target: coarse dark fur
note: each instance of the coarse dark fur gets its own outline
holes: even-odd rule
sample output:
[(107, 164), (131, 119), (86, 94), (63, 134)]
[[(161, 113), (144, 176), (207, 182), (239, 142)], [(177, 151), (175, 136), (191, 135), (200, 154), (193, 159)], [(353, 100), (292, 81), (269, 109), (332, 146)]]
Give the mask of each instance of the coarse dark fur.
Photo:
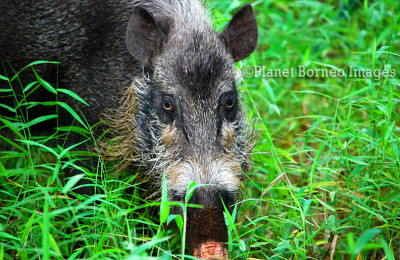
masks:
[[(226, 242), (226, 236), (220, 232), (198, 232), (195, 223), (196, 216), (213, 216), (208, 212), (215, 212), (213, 229), (224, 228), (221, 197), (230, 211), (237, 198), (242, 180), (242, 171), (250, 171), (252, 144), (236, 85), (238, 78), (232, 64), (246, 57), (254, 51), (257, 41), (257, 29), (251, 6), (241, 8), (221, 34), (214, 31), (202, 3), (195, 0), (172, 1), (153, 0), (83, 1), (16, 1), (2, 0), (0, 4), (0, 56), (7, 73), (11, 74), (7, 61), (17, 70), (34, 60), (59, 60), (58, 74), (55, 65), (39, 65), (35, 67), (46, 79), (78, 94), (91, 105), (78, 104), (79, 108), (91, 124), (100, 120), (99, 115), (103, 114), (113, 135), (109, 142), (102, 144), (106, 157), (119, 161), (119, 169), (140, 168), (142, 179), (149, 183), (149, 188), (156, 193), (160, 190), (162, 175), (166, 176), (169, 198), (174, 201), (183, 201), (188, 184), (193, 180), (198, 184), (210, 184), (197, 189), (190, 202), (202, 204), (207, 213), (192, 210), (188, 221), (195, 224), (188, 228), (194, 250), (203, 242), (211, 241)], [(34, 75), (27, 73), (21, 77), (24, 82), (34, 81)], [(40, 94), (38, 100), (52, 98)], [(64, 124), (71, 123), (66, 116)], [(68, 102), (69, 97), (61, 97)], [(207, 219), (198, 223), (207, 223)]]
[[(51, 83), (56, 84), (77, 93), (89, 103), (90, 107), (77, 103), (79, 108), (91, 123), (96, 123), (99, 119), (99, 115), (105, 108), (116, 107), (120, 99), (120, 92), (127, 88), (139, 72), (139, 62), (128, 52), (124, 38), (129, 17), (134, 5), (131, 1), (83, 1), (79, 0), (65, 1), (53, 1), (49, 0), (37, 1), (19, 1), (1, 0), (0, 5), (0, 59), (7, 67), (7, 61), (16, 71), (31, 62), (39, 60), (60, 61), (61, 65), (46, 65), (34, 66), (38, 73)], [(27, 83), (37, 80), (33, 74), (20, 76)], [(52, 98), (39, 92), (36, 98), (40, 100)], [(69, 97), (64, 97), (67, 102), (74, 103)]]

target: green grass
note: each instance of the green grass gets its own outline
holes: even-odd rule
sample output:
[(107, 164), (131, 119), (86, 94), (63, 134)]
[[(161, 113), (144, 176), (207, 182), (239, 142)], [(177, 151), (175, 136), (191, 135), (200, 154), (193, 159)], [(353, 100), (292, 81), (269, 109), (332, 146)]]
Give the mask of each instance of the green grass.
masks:
[[(368, 69), (392, 68), (396, 70), (396, 77), (376, 80), (372, 78), (330, 77), (288, 77), (284, 78), (252, 77), (245, 80), (241, 87), (246, 108), (257, 136), (253, 159), (255, 168), (247, 177), (241, 203), (236, 216), (227, 217), (230, 242), (231, 259), (400, 259), (400, 147), (399, 143), (400, 99), (400, 4), (397, 0), (367, 1), (271, 1), (252, 1), (257, 17), (260, 35), (257, 51), (237, 66), (264, 66), (268, 69), (287, 69), (303, 66), (312, 69), (343, 69), (349, 76), (349, 67)], [(80, 258), (103, 259), (144, 259), (148, 256), (170, 259), (181, 258), (181, 235), (166, 229), (165, 201), (160, 219), (150, 213), (161, 203), (144, 202), (134, 181), (135, 176), (108, 174), (94, 185), (105, 193), (91, 198), (68, 199), (66, 195), (76, 178), (63, 187), (57, 177), (68, 167), (74, 167), (88, 173), (90, 168), (79, 168), (77, 161), (81, 152), (58, 146), (54, 140), (61, 139), (72, 130), (87, 136), (88, 143), (95, 143), (90, 127), (83, 122), (80, 128), (57, 128), (48, 136), (35, 136), (30, 131), (32, 124), (49, 119), (51, 116), (34, 121), (1, 117), (0, 166), (0, 259), (75, 259)], [(215, 20), (215, 27), (221, 30), (236, 9), (247, 2), (214, 0), (210, 4)], [(101, 165), (90, 177), (96, 179), (109, 170)], [(70, 111), (72, 107), (53, 103)], [(45, 82), (40, 85), (53, 91)]]

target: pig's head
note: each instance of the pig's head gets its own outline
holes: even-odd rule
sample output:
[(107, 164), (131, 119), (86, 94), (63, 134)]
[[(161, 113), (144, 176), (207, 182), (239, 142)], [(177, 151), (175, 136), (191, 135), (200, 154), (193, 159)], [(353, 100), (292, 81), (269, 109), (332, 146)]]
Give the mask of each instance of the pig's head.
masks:
[[(139, 166), (145, 178), (153, 184), (154, 190), (160, 190), (162, 177), (165, 173), (170, 201), (184, 201), (188, 185), (194, 181), (198, 184), (208, 184), (195, 190), (189, 202), (202, 205), (203, 209), (189, 209), (188, 220), (188, 241), (196, 256), (205, 259), (211, 259), (211, 255), (227, 258), (226, 248), (220, 242), (227, 242), (227, 232), (223, 214), (224, 209), (222, 201), (228, 210), (232, 211), (240, 190), (243, 171), (247, 173), (251, 164), (252, 143), (236, 85), (238, 78), (233, 66), (235, 62), (242, 60), (252, 53), (256, 47), (258, 32), (251, 5), (246, 5), (239, 10), (221, 33), (217, 33), (212, 27), (202, 5), (196, 1), (145, 1), (135, 7), (128, 25), (126, 39), (128, 51), (143, 65), (143, 72), (133, 83), (121, 108), (116, 113), (114, 124), (118, 131), (119, 145), (113, 151), (124, 163)], [(179, 214), (179, 208), (173, 208), (174, 213)]]

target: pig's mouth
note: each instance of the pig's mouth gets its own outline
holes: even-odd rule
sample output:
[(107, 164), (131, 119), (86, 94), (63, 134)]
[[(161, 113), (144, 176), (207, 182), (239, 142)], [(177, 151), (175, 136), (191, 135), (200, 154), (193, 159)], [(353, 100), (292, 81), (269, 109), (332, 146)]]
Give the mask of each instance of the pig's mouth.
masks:
[[(228, 254), (228, 250), (226, 245), (228, 241), (228, 234), (223, 213), (226, 208), (232, 215), (233, 208), (232, 206), (235, 202), (235, 195), (230, 192), (201, 187), (204, 189), (196, 189), (189, 201), (189, 204), (201, 205), (203, 208), (187, 207), (187, 222), (186, 243), (192, 251), (194, 256), (202, 260), (223, 259), (229, 259)], [(171, 213), (173, 214), (182, 215), (182, 208), (174, 206)], [(177, 195), (173, 201), (183, 201)]]
[(209, 208), (207, 209), (203, 209), (192, 212), (188, 211), (188, 230), (187, 234), (189, 244), (192, 250), (194, 256), (203, 260), (221, 259), (228, 260), (228, 251), (226, 245), (222, 244), (228, 242), (227, 229), (222, 210), (217, 208)]
[(221, 243), (213, 241), (209, 241), (200, 245), (195, 249), (194, 248), (194, 252), (193, 256), (203, 260), (225, 259), (229, 259), (226, 247), (224, 247)]

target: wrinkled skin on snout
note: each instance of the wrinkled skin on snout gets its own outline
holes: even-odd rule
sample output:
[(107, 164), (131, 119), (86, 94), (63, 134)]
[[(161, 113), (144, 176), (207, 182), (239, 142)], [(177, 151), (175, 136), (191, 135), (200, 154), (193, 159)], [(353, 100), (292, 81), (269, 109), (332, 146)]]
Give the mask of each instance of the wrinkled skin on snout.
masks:
[[(235, 62), (243, 59), (253, 52), (257, 43), (257, 27), (251, 6), (247, 5), (239, 10), (221, 33), (214, 31), (201, 4), (193, 1), (174, 3), (181, 9), (188, 9), (187, 14), (166, 11), (167, 7), (161, 6), (155, 7), (152, 1), (137, 6), (131, 16), (127, 31), (127, 46), (131, 54), (143, 63), (145, 73), (137, 78), (128, 91), (125, 103), (117, 110), (113, 126), (121, 136), (114, 150), (114, 155), (140, 167), (144, 179), (148, 180), (155, 191), (159, 192), (163, 174), (165, 174), (170, 200), (184, 202), (188, 184), (194, 181), (198, 184), (208, 184), (195, 190), (189, 203), (202, 205), (201, 209), (189, 208), (187, 238), (194, 255), (202, 259), (228, 258), (226, 246), (222, 244), (227, 242), (227, 230), (223, 216), (224, 204), (231, 213), (240, 191), (243, 171), (249, 171), (251, 163), (252, 140), (246, 122), (237, 85), (238, 78), (233, 66)], [(181, 209), (173, 206), (171, 214), (181, 214)]]

